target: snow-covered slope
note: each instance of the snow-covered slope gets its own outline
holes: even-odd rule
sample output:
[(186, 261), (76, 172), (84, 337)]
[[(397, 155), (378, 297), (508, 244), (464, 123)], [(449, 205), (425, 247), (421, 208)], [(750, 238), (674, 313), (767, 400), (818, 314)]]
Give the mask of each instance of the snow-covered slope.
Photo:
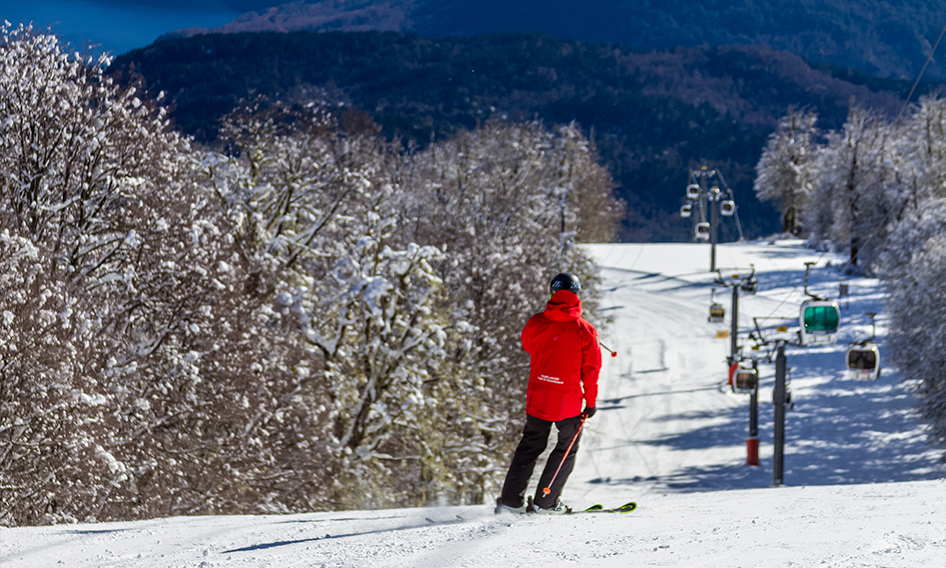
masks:
[[(729, 340), (715, 338), (730, 325), (707, 323), (713, 277), (707, 245), (590, 245), (607, 283), (604, 306), (615, 322), (602, 332), (602, 342), (619, 353), (617, 358), (605, 357), (597, 415), (587, 424), (577, 465), (562, 497), (575, 506), (636, 500), (640, 508), (627, 515), (602, 514), (552, 518), (494, 515), (489, 505), (255, 517), (201, 517), (87, 525), (0, 529), (0, 566), (133, 566), (148, 567), (195, 566), (457, 567), (492, 566), (669, 566), (920, 567), (943, 566), (946, 555), (946, 487), (940, 450), (924, 444), (922, 424), (911, 413), (911, 396), (889, 368), (874, 382), (856, 382), (843, 376), (843, 353), (848, 342), (870, 335), (869, 311), (882, 312), (882, 289), (876, 279), (846, 279), (851, 296), (842, 300), (842, 332), (837, 346), (787, 350), (795, 408), (788, 413), (784, 487), (772, 485), (772, 364), (761, 363), (760, 405), (761, 467), (745, 466), (749, 397), (718, 388), (725, 380)], [(753, 327), (753, 317), (794, 317), (803, 298), (804, 261), (818, 261), (810, 280), (811, 291), (837, 298), (841, 258), (804, 249), (798, 241), (719, 245), (716, 258), (723, 276), (755, 266), (760, 292), (740, 298), (740, 328), (743, 334)], [(719, 290), (715, 298), (729, 309), (729, 291)], [(879, 342), (883, 350), (883, 316), (878, 319)]]
[[(731, 340), (716, 338), (717, 332), (730, 330), (730, 289), (712, 286), (716, 275), (709, 273), (708, 245), (628, 244), (589, 247), (605, 276), (615, 323), (601, 335), (605, 344), (620, 353), (604, 368), (599, 404), (603, 412), (591, 424), (577, 472), (593, 494), (600, 485), (668, 490), (698, 490), (764, 487), (771, 484), (774, 364), (760, 363), (759, 418), (762, 468), (744, 467), (748, 429), (748, 397), (712, 389), (727, 379), (726, 359)], [(717, 267), (725, 278), (755, 266), (759, 293), (739, 297), (740, 344), (754, 327), (753, 317), (770, 327), (797, 317), (804, 294), (805, 262), (817, 262), (809, 277), (809, 292), (837, 299), (842, 278), (851, 294), (841, 300), (842, 324), (837, 345), (786, 349), (795, 409), (787, 413), (786, 485), (805, 485), (868, 483), (942, 477), (941, 453), (925, 444), (923, 424), (912, 416), (912, 399), (895, 372), (887, 368), (876, 382), (849, 381), (844, 374), (844, 355), (850, 342), (871, 336), (869, 312), (878, 312), (877, 333), (883, 361), (883, 289), (878, 279), (843, 278), (838, 270), (844, 257), (803, 248), (799, 240), (774, 243), (728, 244), (717, 246)], [(707, 323), (712, 288), (716, 288), (715, 300), (727, 309), (726, 323)]]
[(944, 565), (943, 481), (923, 481), (864, 485), (790, 487), (683, 494), (653, 494), (640, 499), (640, 509), (627, 515), (579, 515), (567, 517), (496, 516), (486, 507), (461, 507), (256, 517), (211, 517), (177, 518), (128, 523), (8, 529), (2, 532), (1, 566), (38, 568), (49, 566), (126, 567), (374, 567), (555, 567), (572, 566), (616, 567), (640, 566), (721, 567), (837, 567), (930, 568)]

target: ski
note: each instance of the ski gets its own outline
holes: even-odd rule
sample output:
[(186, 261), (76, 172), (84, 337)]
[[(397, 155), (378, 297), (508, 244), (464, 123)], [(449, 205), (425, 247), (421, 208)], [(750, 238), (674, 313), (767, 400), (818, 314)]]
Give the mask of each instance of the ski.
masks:
[(606, 508), (600, 504), (596, 504), (582, 510), (573, 510), (568, 514), (591, 513), (628, 513), (634, 511), (637, 507), (637, 503), (632, 501), (615, 508)]
[[(565, 514), (569, 515), (583, 513), (629, 513), (636, 510), (637, 506), (636, 502), (631, 501), (620, 506), (612, 508), (606, 508), (600, 504), (595, 504), (585, 509), (575, 510), (569, 508)], [(531, 509), (531, 497), (529, 497), (529, 507), (524, 507), (518, 511), (508, 508), (503, 509), (498, 498), (497, 500), (497, 506), (495, 510), (496, 514), (506, 513), (528, 515), (535, 514)]]

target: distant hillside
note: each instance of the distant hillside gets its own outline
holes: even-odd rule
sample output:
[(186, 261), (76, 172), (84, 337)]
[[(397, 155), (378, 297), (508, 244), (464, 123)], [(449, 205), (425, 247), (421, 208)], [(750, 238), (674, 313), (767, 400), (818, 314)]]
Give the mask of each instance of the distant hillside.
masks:
[(301, 33), (219, 34), (164, 41), (118, 57), (109, 70), (114, 73), (140, 73), (152, 91), (164, 90), (174, 102), (173, 115), (180, 129), (207, 143), (216, 138), (217, 119), (232, 108), (238, 99), (259, 94), (290, 100), (324, 99), (343, 109), (361, 109), (382, 126), (386, 135), (410, 138), (422, 143), (445, 137), (495, 116), (521, 121), (538, 117), (549, 123), (577, 122), (595, 139), (602, 158), (619, 184), (618, 193), (629, 205), (622, 239), (638, 241), (687, 240), (689, 227), (677, 216), (689, 168), (708, 162), (718, 164), (737, 195), (743, 227), (750, 236), (778, 231), (778, 217), (772, 208), (755, 200), (752, 190), (754, 168), (766, 138), (789, 105), (813, 106), (820, 112), (822, 127), (840, 127), (852, 102), (895, 114), (910, 82), (875, 79), (856, 84), (832, 75), (840, 75), (839, 69), (815, 70), (795, 55), (762, 47), (702, 47), (643, 53), (615, 45), (586, 43), (535, 33), (521, 33), (434, 40), (392, 32), (338, 33)]
[[(699, 46), (762, 45), (795, 53), (810, 61), (854, 68), (875, 76), (915, 79), (946, 21), (946, 7), (942, 0), (818, 0), (755, 0), (747, 3), (728, 0), (704, 0), (700, 2), (653, 0), (311, 0), (280, 4), (279, 0), (229, 0), (230, 5), (248, 12), (230, 24), (209, 30), (198, 28), (174, 31), (167, 37), (180, 37), (209, 31), (214, 33), (317, 31), (391, 31), (414, 32), (426, 37), (466, 36), (515, 31), (540, 31), (571, 39), (623, 44), (647, 51)], [(934, 80), (946, 77), (942, 46), (924, 76)]]

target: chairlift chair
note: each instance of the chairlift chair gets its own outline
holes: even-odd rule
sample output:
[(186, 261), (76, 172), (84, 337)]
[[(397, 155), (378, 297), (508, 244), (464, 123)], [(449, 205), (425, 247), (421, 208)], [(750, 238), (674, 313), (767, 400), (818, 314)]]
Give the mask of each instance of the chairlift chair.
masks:
[(692, 210), (691, 206), (688, 202), (687, 204), (685, 204), (681, 207), (680, 214), (682, 218), (688, 218), (691, 216)]
[(880, 354), (877, 345), (869, 342), (863, 342), (865, 343), (853, 344), (848, 348), (846, 355), (846, 361), (849, 377), (858, 380), (875, 380), (879, 377), (881, 372), (880, 363)]
[(757, 390), (758, 386), (758, 371), (754, 368), (741, 364), (735, 371), (733, 378), (733, 388), (734, 392), (743, 393), (751, 393)]
[(720, 204), (720, 213), (724, 216), (730, 216), (734, 215), (735, 211), (735, 205), (734, 201), (730, 200), (723, 200)]
[(689, 199), (695, 200), (699, 199), (701, 190), (699, 185), (695, 184), (689, 184), (686, 189), (686, 194)]
[(710, 223), (706, 222), (701, 222), (696, 225), (695, 234), (697, 239), (705, 240), (709, 240), (710, 227)]
[(802, 345), (809, 345), (819, 343), (832, 343), (836, 341), (840, 320), (840, 314), (838, 302), (829, 300), (809, 300), (802, 303), (799, 316), (800, 332), (800, 341)]
[(740, 285), (740, 289), (744, 292), (750, 295), (754, 295), (757, 290), (757, 279), (753, 276), (751, 276)]
[(711, 304), (709, 311), (709, 316), (708, 321), (712, 323), (719, 323), (724, 321), (725, 317), (725, 308), (720, 304), (715, 302)]

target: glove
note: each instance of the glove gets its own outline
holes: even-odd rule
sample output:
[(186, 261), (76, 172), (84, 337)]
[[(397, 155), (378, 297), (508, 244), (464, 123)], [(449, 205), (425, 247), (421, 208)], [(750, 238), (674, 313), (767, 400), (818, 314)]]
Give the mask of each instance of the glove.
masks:
[(586, 407), (583, 412), (582, 415), (584, 419), (588, 419), (595, 415), (596, 411), (596, 407)]

